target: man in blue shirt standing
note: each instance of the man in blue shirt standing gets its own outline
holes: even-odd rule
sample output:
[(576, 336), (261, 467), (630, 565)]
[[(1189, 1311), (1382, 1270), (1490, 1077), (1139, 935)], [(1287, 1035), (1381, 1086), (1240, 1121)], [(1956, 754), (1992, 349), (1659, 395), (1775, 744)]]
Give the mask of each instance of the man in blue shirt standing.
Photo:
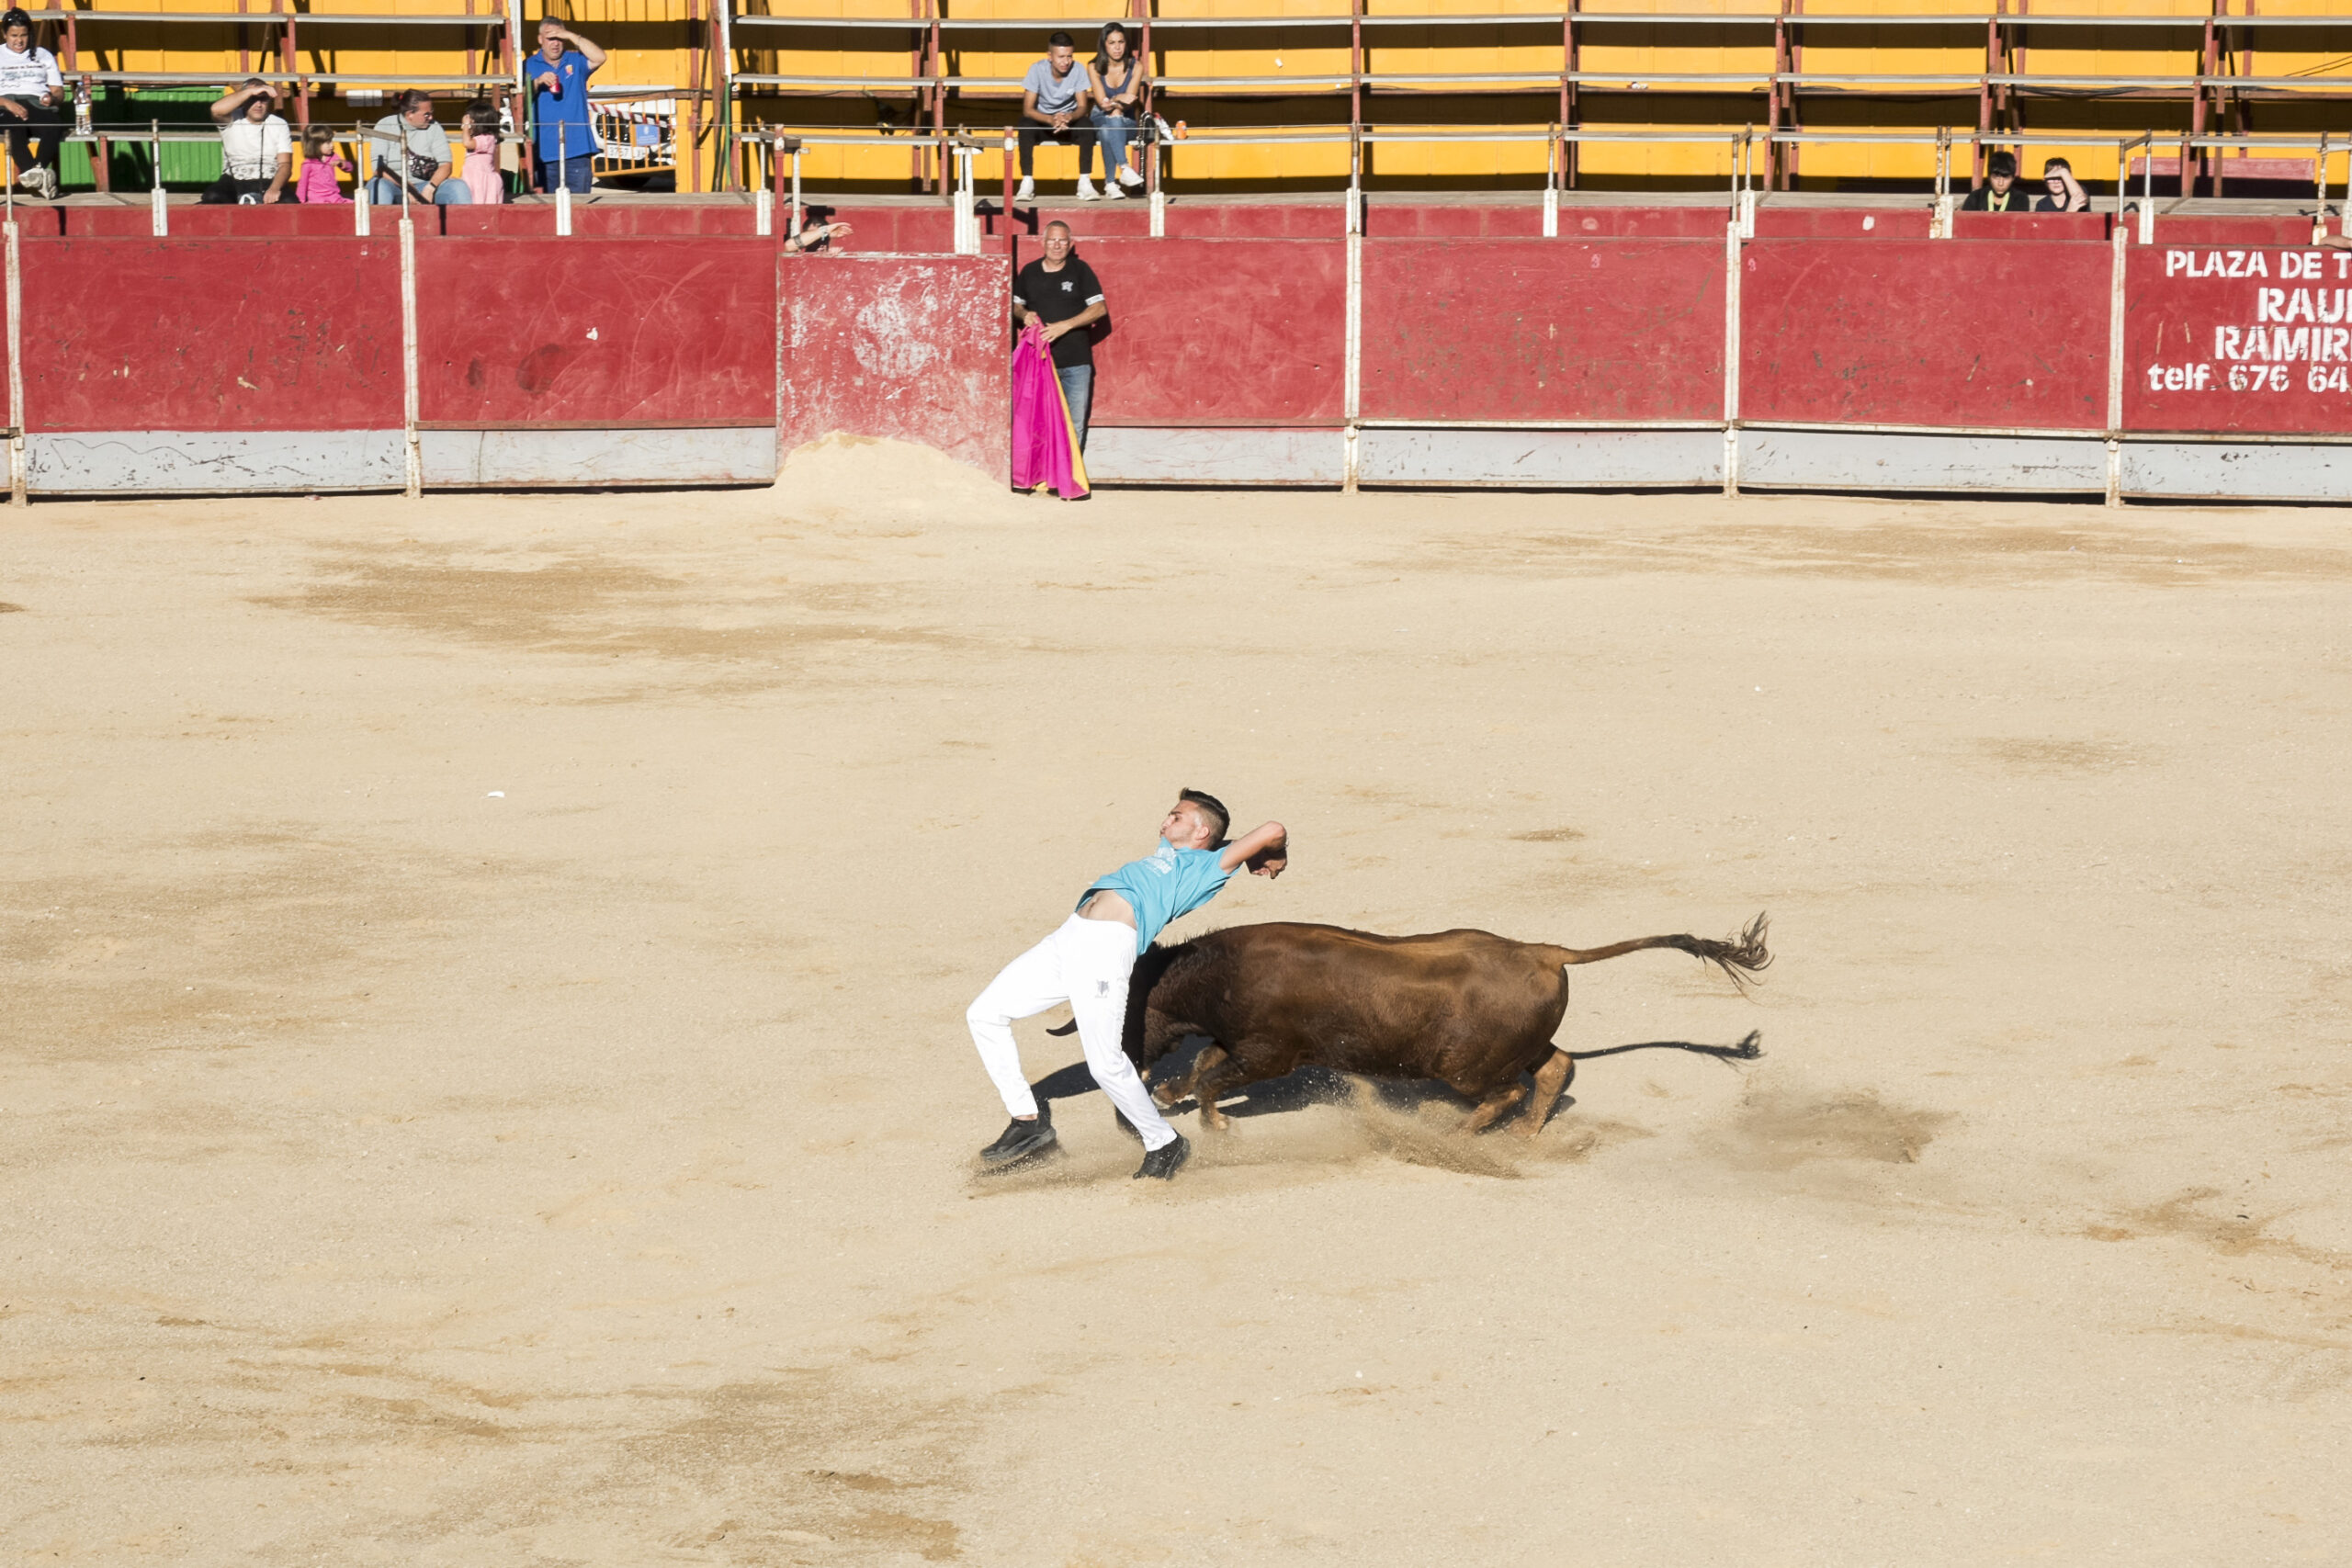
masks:
[(526, 73), (535, 88), (534, 113), (540, 190), (552, 193), (560, 185), (579, 196), (590, 192), (593, 182), (593, 160), (597, 145), (590, 116), (589, 77), (605, 62), (606, 53), (593, 41), (568, 29), (560, 21), (548, 16), (537, 24), (538, 51), (526, 62)]
[(1129, 977), (1136, 960), (1167, 924), (1209, 901), (1242, 865), (1269, 879), (1287, 867), (1287, 832), (1279, 822), (1267, 822), (1237, 840), (1224, 841), (1230, 814), (1216, 797), (1187, 788), (1162, 822), (1159, 851), (1097, 879), (1057, 931), (1006, 966), (967, 1010), (967, 1020), (983, 1063), (1013, 1119), (1002, 1134), (980, 1155), (984, 1166), (997, 1169), (1044, 1152), (1057, 1141), (1047, 1111), (1036, 1101), (1023, 1074), (1011, 1024), (1065, 1001), (1070, 1004), (1091, 1074), (1144, 1142), (1147, 1153), (1136, 1178), (1170, 1179), (1187, 1157), (1190, 1145), (1163, 1118), (1124, 1049)]

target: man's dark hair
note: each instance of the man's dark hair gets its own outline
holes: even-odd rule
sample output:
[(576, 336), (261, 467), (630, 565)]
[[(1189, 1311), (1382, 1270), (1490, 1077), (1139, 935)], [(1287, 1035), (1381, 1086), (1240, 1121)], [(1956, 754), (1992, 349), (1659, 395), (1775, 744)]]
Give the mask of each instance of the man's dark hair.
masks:
[(2043, 173), (2045, 178), (2059, 171), (2072, 172), (2070, 162), (2063, 157), (2047, 159)]
[(1192, 803), (1215, 818), (1216, 841), (1221, 842), (1225, 840), (1231, 820), (1230, 813), (1222, 802), (1204, 792), (1185, 787), (1180, 793), (1180, 803)]
[(1049, 49), (1056, 47), (1074, 47), (1074, 40), (1069, 31), (1057, 30), (1049, 35), (1047, 41)]
[(1987, 161), (1987, 177), (2005, 176), (2014, 178), (2017, 174), (2017, 164), (2013, 154), (2004, 152), (1997, 152), (1991, 154)]

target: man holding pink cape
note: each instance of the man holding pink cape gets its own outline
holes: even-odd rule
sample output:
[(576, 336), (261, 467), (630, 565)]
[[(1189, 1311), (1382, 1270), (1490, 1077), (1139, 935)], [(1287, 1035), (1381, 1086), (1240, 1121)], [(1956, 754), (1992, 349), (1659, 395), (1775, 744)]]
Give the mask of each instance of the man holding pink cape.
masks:
[[(1024, 490), (1046, 482), (1067, 500), (1086, 492), (1082, 456), (1091, 408), (1093, 370), (1090, 329), (1108, 313), (1101, 284), (1086, 263), (1072, 254), (1073, 239), (1068, 224), (1055, 220), (1045, 229), (1043, 259), (1027, 265), (1017, 276), (1013, 289), (1014, 320), (1025, 329), (1014, 363), (1014, 485)], [(1046, 354), (1059, 395), (1048, 401), (1042, 385)], [(1066, 425), (1067, 438), (1057, 439), (1056, 423)], [(1057, 402), (1064, 418), (1057, 423), (1050, 416)]]

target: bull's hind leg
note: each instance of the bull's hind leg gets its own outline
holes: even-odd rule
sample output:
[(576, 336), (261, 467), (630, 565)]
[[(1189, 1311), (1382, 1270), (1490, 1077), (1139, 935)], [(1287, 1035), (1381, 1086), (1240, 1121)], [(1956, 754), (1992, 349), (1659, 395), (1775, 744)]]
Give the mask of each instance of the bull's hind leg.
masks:
[(1536, 1068), (1533, 1074), (1533, 1092), (1526, 1111), (1517, 1129), (1522, 1136), (1532, 1139), (1543, 1130), (1559, 1096), (1573, 1078), (1575, 1071), (1574, 1059), (1565, 1051), (1555, 1046), (1550, 1056)]
[(1514, 1082), (1490, 1092), (1476, 1108), (1463, 1124), (1460, 1131), (1465, 1134), (1478, 1133), (1488, 1127), (1511, 1109), (1526, 1092), (1523, 1087)]

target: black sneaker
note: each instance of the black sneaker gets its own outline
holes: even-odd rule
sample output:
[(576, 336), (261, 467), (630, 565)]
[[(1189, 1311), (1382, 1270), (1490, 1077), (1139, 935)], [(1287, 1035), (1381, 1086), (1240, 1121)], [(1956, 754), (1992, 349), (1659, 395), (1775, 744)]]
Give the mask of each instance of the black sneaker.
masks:
[(979, 1157), (983, 1166), (991, 1168), (1002, 1168), (1041, 1153), (1056, 1145), (1057, 1138), (1051, 1123), (1049, 1111), (1041, 1104), (1035, 1121), (1012, 1120), (996, 1141), (982, 1150)]
[(1134, 1179), (1170, 1179), (1190, 1156), (1190, 1143), (1179, 1133), (1172, 1142), (1147, 1154)]

